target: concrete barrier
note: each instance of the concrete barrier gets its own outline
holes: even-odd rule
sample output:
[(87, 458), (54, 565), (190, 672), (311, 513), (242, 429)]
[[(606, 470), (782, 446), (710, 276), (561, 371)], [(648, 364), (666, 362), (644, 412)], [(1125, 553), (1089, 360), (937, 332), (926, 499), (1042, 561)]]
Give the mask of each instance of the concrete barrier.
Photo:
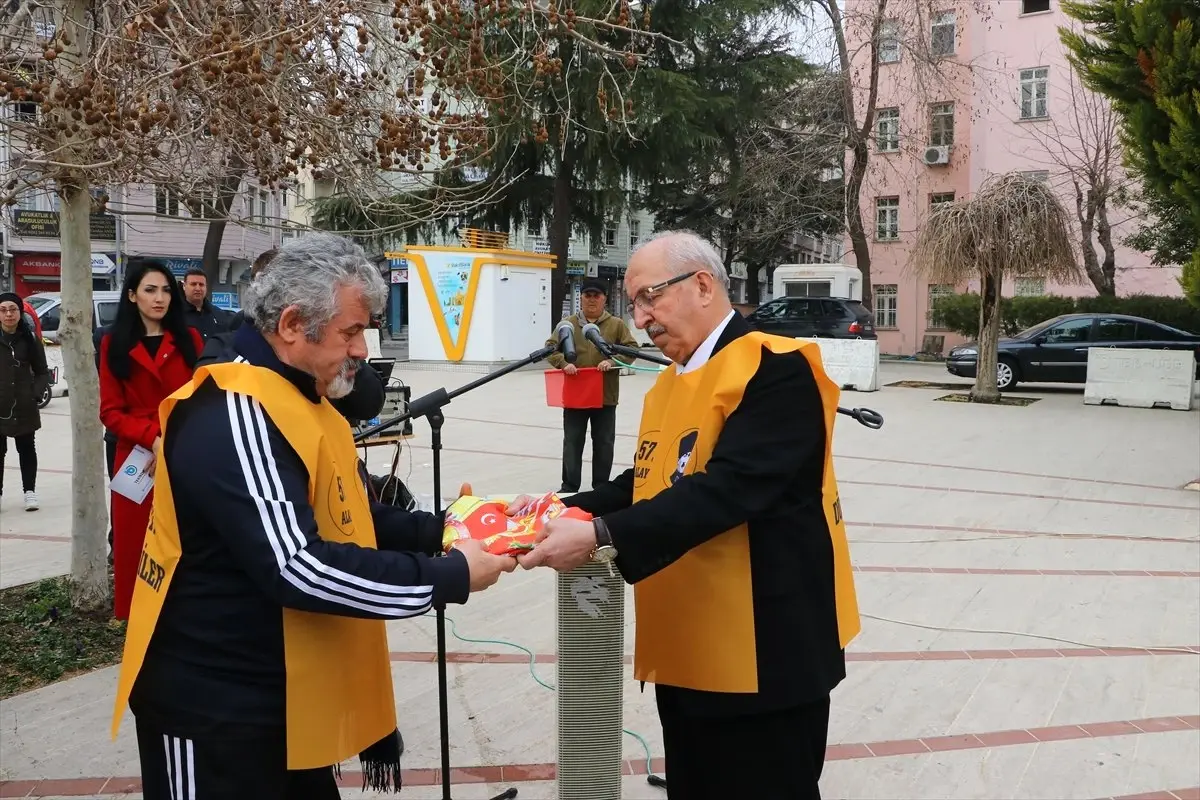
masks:
[(1144, 408), (1167, 404), (1172, 410), (1191, 410), (1196, 366), (1195, 355), (1190, 351), (1180, 350), (1132, 349), (1095, 347), (1088, 350), (1084, 403), (1091, 405), (1110, 403), (1120, 406)]
[(827, 338), (811, 339), (797, 337), (804, 341), (816, 344), (820, 349), (823, 366), (830, 379), (844, 389), (868, 392), (877, 391), (879, 387), (879, 344), (877, 340), (859, 339), (831, 339)]
[(63, 396), (67, 393), (68, 387), (65, 372), (65, 367), (63, 359), (61, 346), (57, 345), (45, 345), (47, 364), (52, 373), (57, 369), (57, 382), (52, 387), (52, 396), (57, 397)]

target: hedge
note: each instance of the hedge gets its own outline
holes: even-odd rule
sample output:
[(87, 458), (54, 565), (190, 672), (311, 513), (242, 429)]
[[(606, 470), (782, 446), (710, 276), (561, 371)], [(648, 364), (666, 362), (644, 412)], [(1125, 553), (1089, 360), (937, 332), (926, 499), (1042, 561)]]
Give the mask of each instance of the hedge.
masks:
[[(1186, 298), (1146, 295), (1134, 295), (1122, 297), (1093, 296), (1076, 298), (1047, 295), (1002, 298), (1001, 307), (1002, 336), (1011, 336), (1038, 323), (1059, 315), (1073, 313), (1116, 313), (1145, 318), (1189, 332), (1200, 332), (1200, 309), (1190, 304)], [(946, 329), (971, 337), (978, 337), (979, 296), (976, 292), (938, 298), (933, 309), (943, 322)]]

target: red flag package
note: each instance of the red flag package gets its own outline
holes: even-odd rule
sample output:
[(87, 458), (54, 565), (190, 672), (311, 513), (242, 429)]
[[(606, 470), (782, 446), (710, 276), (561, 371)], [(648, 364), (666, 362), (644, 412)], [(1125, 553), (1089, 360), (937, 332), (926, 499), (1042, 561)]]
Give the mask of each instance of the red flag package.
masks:
[(505, 499), (462, 496), (446, 509), (443, 546), (447, 552), (457, 540), (471, 538), (481, 541), (488, 552), (501, 555), (519, 555), (532, 549), (537, 536), (549, 521), (560, 516), (587, 521), (593, 517), (580, 509), (566, 507), (555, 493), (548, 493), (515, 510), (513, 517), (508, 515), (509, 502)]

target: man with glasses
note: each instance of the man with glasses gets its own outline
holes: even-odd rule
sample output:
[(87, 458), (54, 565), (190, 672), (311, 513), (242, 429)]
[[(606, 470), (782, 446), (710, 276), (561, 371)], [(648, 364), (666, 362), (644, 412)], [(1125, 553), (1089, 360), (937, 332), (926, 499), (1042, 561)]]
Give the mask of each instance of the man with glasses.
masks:
[[(636, 348), (637, 343), (624, 320), (609, 313), (606, 309), (608, 287), (604, 281), (589, 277), (583, 284), (581, 295), (581, 311), (567, 318), (574, 326), (573, 337), (578, 358), (574, 364), (567, 363), (561, 353), (555, 353), (547, 359), (554, 368), (563, 370), (567, 375), (575, 375), (579, 368), (594, 367), (603, 372), (603, 407), (587, 409), (563, 408), (564, 436), (561, 493), (579, 492), (582, 482), (582, 454), (589, 423), (592, 437), (592, 486), (597, 487), (609, 481), (613, 459), (615, 440), (615, 413), (619, 397), (619, 368), (584, 337), (582, 331), (586, 324), (596, 324), (605, 341)], [(557, 341), (553, 335), (547, 342), (548, 347)]]
[(608, 483), (564, 500), (595, 515), (593, 522), (553, 519), (521, 565), (571, 570), (591, 560), (610, 563), (634, 589), (636, 620), (634, 678), (656, 684), (671, 800), (748, 797), (758, 800), (816, 800), (824, 761), (832, 691), (845, 676), (844, 648), (860, 628), (841, 507), (832, 465), (832, 440), (839, 390), (823, 371), (818, 348), (803, 341), (754, 332), (730, 304), (728, 276), (716, 248), (691, 232), (669, 232), (643, 243), (631, 257), (624, 284), (635, 304), (634, 321), (675, 364), (662, 373), (646, 397), (632, 467)]

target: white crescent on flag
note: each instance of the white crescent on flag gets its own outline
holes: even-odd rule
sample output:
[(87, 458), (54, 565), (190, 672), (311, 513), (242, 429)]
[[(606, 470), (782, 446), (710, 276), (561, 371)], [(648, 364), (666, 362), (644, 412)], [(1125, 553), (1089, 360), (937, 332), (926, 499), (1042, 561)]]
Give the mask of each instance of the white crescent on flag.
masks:
[(499, 517), (492, 511), (481, 516), (480, 523), (486, 526), (489, 526), (495, 524)]

